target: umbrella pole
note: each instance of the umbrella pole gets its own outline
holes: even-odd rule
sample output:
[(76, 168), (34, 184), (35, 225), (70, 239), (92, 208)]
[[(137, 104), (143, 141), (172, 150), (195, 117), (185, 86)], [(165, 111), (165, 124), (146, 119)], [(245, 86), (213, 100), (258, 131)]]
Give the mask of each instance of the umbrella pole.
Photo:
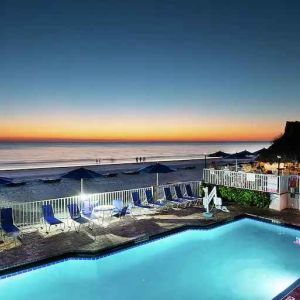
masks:
[(159, 199), (158, 198), (157, 193), (158, 195), (158, 186), (159, 182), (158, 177), (158, 173), (156, 173), (156, 186), (152, 187), (154, 188), (153, 191), (154, 192), (153, 195), (155, 200)]
[(84, 192), (83, 187), (83, 178), (81, 178), (81, 197), (82, 197)]

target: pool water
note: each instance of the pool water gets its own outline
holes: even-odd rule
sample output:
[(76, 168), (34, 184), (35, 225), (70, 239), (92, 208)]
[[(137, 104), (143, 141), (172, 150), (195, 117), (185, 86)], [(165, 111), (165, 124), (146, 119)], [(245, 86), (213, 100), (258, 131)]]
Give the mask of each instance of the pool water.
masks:
[(300, 231), (248, 219), (244, 219), (209, 230), (191, 230), (180, 233), (95, 260), (70, 260), (66, 261), (0, 280), (0, 300), (18, 300), (41, 299), (46, 300), (67, 299), (78, 300), (139, 299), (143, 300), (152, 299), (259, 299), (271, 299), (300, 277), (300, 246), (293, 242), (300, 236)]

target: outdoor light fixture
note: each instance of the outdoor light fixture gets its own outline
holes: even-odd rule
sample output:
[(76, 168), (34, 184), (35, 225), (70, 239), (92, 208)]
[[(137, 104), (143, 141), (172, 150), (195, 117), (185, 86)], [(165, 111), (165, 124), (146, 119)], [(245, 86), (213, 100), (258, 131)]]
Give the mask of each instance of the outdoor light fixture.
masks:
[(81, 194), (80, 195), (80, 199), (81, 201), (85, 201), (89, 199), (89, 195), (83, 193)]
[(279, 155), (277, 155), (278, 163), (278, 175), (280, 175), (280, 164), (281, 156)]

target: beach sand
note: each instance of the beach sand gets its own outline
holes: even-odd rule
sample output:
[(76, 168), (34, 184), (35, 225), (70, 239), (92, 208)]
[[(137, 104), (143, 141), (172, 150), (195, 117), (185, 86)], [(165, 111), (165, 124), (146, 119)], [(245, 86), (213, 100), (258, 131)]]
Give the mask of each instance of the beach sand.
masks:
[[(61, 167), (59, 168), (50, 168), (32, 169), (14, 170), (0, 171), (0, 177), (5, 177), (13, 179), (15, 181), (25, 181), (26, 185), (13, 187), (0, 186), (0, 201), (24, 202), (35, 201), (72, 196), (80, 194), (80, 180), (64, 179), (57, 183), (44, 183), (39, 179), (53, 178), (57, 178), (66, 173), (76, 168), (72, 167)], [(156, 184), (156, 174), (141, 174), (131, 175), (123, 174), (122, 171), (136, 170), (142, 167), (149, 165), (149, 163), (133, 163), (129, 164), (120, 164), (102, 165), (84, 166), (89, 169), (101, 173), (107, 173), (109, 172), (118, 173), (117, 177), (92, 179), (88, 180), (84, 180), (84, 193), (97, 193), (137, 188), (150, 186)], [(204, 164), (204, 160), (190, 160), (188, 161), (176, 161), (162, 162), (165, 164), (178, 170), (174, 172), (165, 174), (159, 174), (159, 183), (164, 184), (182, 181), (188, 181), (201, 180)], [(196, 167), (193, 169), (185, 169), (190, 167)]]
[[(78, 195), (80, 192), (80, 180), (64, 179), (56, 183), (44, 183), (39, 179), (54, 178), (58, 178), (62, 175), (77, 167), (59, 167), (55, 168), (29, 169), (0, 171), (0, 177), (5, 177), (13, 179), (15, 181), (25, 181), (26, 185), (13, 187), (0, 186), (0, 201), (25, 202), (44, 200)], [(84, 180), (84, 193), (97, 193), (145, 187), (155, 185), (156, 181), (156, 174), (142, 174), (130, 175), (122, 174), (123, 171), (136, 170), (142, 167), (149, 165), (149, 163), (129, 163), (127, 164), (95, 165), (85, 167), (91, 170), (101, 173), (106, 173), (111, 172), (118, 173), (117, 177), (92, 179), (88, 180)], [(177, 171), (165, 174), (159, 174), (159, 184), (166, 184), (180, 182), (201, 180), (204, 166), (204, 160), (180, 160), (178, 161), (164, 161), (163, 164), (176, 168)], [(219, 159), (207, 159), (207, 167), (214, 161), (219, 164), (223, 161)], [(196, 167), (191, 169), (188, 167)]]

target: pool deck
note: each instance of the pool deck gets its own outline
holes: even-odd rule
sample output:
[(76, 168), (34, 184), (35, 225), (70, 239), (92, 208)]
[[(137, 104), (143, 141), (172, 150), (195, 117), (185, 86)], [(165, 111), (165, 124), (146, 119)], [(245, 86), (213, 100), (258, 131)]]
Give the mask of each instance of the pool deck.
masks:
[[(127, 217), (121, 220), (115, 219), (106, 226), (96, 225), (92, 231), (87, 228), (82, 228), (79, 234), (73, 230), (62, 231), (53, 228), (49, 234), (39, 228), (35, 228), (24, 232), (22, 243), (18, 241), (16, 245), (13, 241), (7, 241), (4, 243), (0, 243), (0, 275), (4, 275), (13, 270), (17, 271), (27, 267), (33, 267), (39, 261), (46, 263), (56, 258), (65, 258), (73, 255), (80, 255), (85, 256), (99, 254), (106, 254), (111, 251), (135, 244), (140, 241), (144, 241), (154, 237), (167, 234), (190, 226), (195, 227), (205, 227), (232, 220), (240, 216), (246, 215), (262, 218), (296, 226), (300, 226), (300, 212), (292, 209), (287, 209), (280, 212), (268, 209), (248, 208), (232, 205), (227, 205), (231, 213), (218, 211), (214, 211), (214, 218), (210, 220), (205, 220), (202, 215), (203, 207), (193, 207), (181, 209), (169, 209), (168, 211), (152, 214), (139, 216), (134, 219)], [(291, 298), (282, 298), (285, 299), (300, 299), (300, 287), (296, 287), (290, 294)]]

